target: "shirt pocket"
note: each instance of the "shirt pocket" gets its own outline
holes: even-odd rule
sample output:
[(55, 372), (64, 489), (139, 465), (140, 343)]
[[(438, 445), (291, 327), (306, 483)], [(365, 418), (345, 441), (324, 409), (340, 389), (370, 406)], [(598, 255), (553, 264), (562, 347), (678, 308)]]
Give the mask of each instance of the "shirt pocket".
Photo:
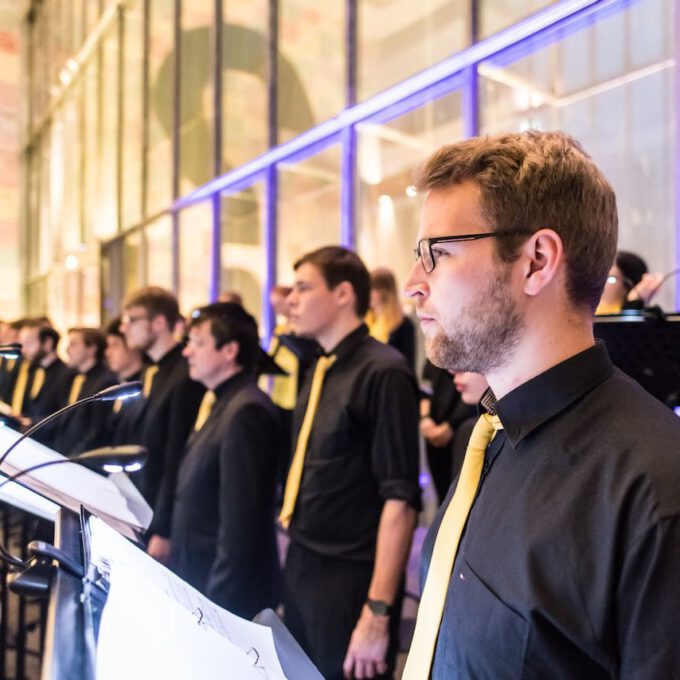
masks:
[(447, 667), (457, 671), (455, 678), (480, 678), (496, 680), (519, 680), (523, 675), (530, 631), (530, 625), (524, 618), (505, 603), (475, 572), (467, 562), (463, 560), (462, 567), (457, 568), (454, 574), (456, 580), (453, 603), (455, 638), (447, 641), (445, 655)]

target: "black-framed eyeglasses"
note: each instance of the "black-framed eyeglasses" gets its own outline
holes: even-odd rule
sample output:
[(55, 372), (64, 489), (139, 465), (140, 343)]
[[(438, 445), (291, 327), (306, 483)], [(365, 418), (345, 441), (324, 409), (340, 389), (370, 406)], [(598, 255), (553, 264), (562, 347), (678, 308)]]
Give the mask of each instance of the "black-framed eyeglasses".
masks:
[(426, 274), (430, 273), (434, 270), (437, 259), (431, 247), (438, 243), (447, 243), (473, 241), (491, 237), (496, 237), (522, 235), (530, 235), (534, 232), (527, 230), (513, 230), (504, 232), (487, 232), (472, 234), (424, 238), (419, 241), (414, 251), (416, 261), (420, 260)]

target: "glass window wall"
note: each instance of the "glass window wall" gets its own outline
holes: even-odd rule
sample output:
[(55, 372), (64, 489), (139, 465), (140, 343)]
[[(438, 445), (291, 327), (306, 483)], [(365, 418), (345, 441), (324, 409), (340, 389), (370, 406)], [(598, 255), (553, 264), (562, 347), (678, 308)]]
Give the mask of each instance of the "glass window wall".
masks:
[(319, 2), (315, 0), (282, 0), (279, 4), (278, 107), (279, 144), (291, 138), (338, 113), (346, 104), (346, 48), (345, 44), (346, 2)]
[(292, 163), (282, 163), (278, 166), (279, 172), (277, 243), (277, 280), (284, 285), (292, 281), (292, 265), (303, 254), (322, 246), (340, 243), (340, 146), (335, 144), (305, 159)]
[(213, 218), (212, 201), (206, 201), (183, 210), (179, 217), (179, 293), (178, 298), (181, 312), (186, 316), (196, 307), (208, 304), (210, 293), (210, 267), (212, 248)]
[(408, 0), (358, 0), (358, 16), (357, 95), (360, 100), (375, 94), (463, 49), (469, 42), (470, 0), (426, 0), (419, 2)]
[[(550, 44), (537, 43), (480, 65), (481, 133), (533, 128), (565, 130), (579, 140), (604, 172), (616, 191), (619, 213), (619, 248), (636, 252), (644, 258), (652, 271), (666, 272), (675, 268), (675, 96), (676, 69), (673, 54), (674, 4), (658, 0), (643, 0), (617, 13), (555, 33)], [(675, 308), (673, 284), (669, 281), (660, 292), (657, 302), (667, 309)], [(657, 43), (649, 47), (646, 42), (651, 30), (657, 37)]]
[(264, 212), (265, 206), (264, 183), (260, 181), (241, 191), (230, 194), (223, 194), (221, 198), (220, 279), (219, 289), (221, 293), (233, 291), (242, 295), (244, 307), (257, 318), (259, 324), (261, 319), (262, 293), (266, 278), (267, 255), (264, 240)]

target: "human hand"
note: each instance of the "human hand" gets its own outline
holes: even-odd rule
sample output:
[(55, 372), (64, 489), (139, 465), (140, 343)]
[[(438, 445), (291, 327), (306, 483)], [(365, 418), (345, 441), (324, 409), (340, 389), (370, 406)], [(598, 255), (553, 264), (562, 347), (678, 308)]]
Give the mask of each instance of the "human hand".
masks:
[(627, 297), (629, 301), (642, 300), (646, 306), (649, 304), (656, 293), (663, 280), (663, 275), (660, 273), (645, 273), (638, 284), (630, 291)]
[(389, 616), (374, 614), (365, 604), (352, 634), (346, 656), (343, 665), (343, 671), (346, 678), (354, 678), (358, 680), (369, 679), (386, 672), (388, 668), (386, 661), (386, 657), (389, 641)]
[(420, 432), (423, 437), (429, 441), (429, 440), (437, 426), (433, 419), (429, 415), (421, 418), (419, 425)]
[(428, 440), (429, 440), (432, 445), (441, 448), (446, 446), (451, 442), (453, 435), (453, 431), (448, 422), (443, 422), (435, 427)]
[(171, 543), (169, 539), (154, 534), (149, 540), (147, 547), (147, 553), (162, 564), (167, 565), (170, 559), (171, 551)]

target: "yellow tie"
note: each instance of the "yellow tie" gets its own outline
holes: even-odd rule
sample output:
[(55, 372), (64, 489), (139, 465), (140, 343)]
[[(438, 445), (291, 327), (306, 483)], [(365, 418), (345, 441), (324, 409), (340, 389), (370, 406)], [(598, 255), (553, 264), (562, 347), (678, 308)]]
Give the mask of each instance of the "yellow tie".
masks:
[(302, 425), (299, 433), (295, 450), (286, 483), (282, 508), (279, 516), (279, 520), (284, 528), (288, 528), (290, 524), (294, 510), (300, 485), (307, 446), (313, 422), (320, 400), (325, 374), (335, 362), (337, 357), (333, 355), (328, 357), (320, 357), (316, 365), (312, 381), (308, 403)]
[(44, 384), (45, 380), (45, 369), (41, 367), (37, 367), (34, 373), (33, 380), (31, 388), (30, 397), (33, 401), (39, 394)]
[(119, 398), (114, 401), (113, 409), (112, 409), (114, 414), (118, 414), (121, 411), (124, 399)]
[(144, 374), (143, 389), (142, 393), (144, 398), (148, 398), (150, 394), (155, 376), (159, 369), (158, 365), (151, 365), (146, 369)]
[(15, 385), (12, 396), (12, 411), (16, 414), (21, 414), (23, 410), (23, 404), (27, 386), (30, 366), (28, 361), (24, 359), (19, 368)]
[(498, 416), (483, 414), (476, 423), (470, 438), (459, 479), (452, 499), (444, 515), (436, 537), (431, 560), (418, 611), (415, 630), (405, 667), (401, 680), (425, 680), (429, 677), (452, 570), (460, 539), (479, 485), (486, 449), (496, 432), (503, 428)]
[(78, 400), (85, 378), (85, 374), (78, 374), (74, 377), (68, 399), (68, 406), (74, 403)]
[(216, 393), (209, 389), (205, 394), (201, 402), (194, 427), (195, 432), (201, 430), (208, 418), (216, 401)]

